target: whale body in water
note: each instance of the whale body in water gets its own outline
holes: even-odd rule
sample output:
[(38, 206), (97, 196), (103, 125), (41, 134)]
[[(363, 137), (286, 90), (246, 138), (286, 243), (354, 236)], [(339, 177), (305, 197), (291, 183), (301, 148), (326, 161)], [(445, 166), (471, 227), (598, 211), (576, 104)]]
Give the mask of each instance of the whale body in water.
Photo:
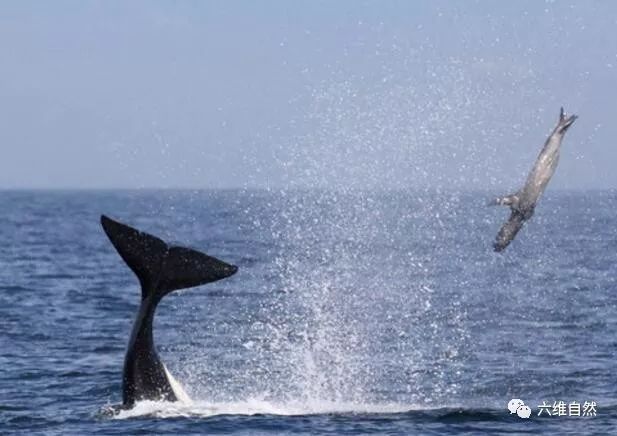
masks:
[(123, 406), (130, 407), (137, 401), (143, 400), (191, 402), (181, 386), (171, 375), (159, 358), (154, 344), (152, 327), (155, 310), (158, 304), (165, 295), (176, 290), (193, 287), (212, 282), (231, 276), (237, 271), (237, 267), (190, 248), (170, 245), (158, 238), (113, 220), (103, 215), (100, 220), (104, 230), (118, 253), (138, 278), (141, 286), (141, 301), (129, 341), (124, 362), (123, 379)]

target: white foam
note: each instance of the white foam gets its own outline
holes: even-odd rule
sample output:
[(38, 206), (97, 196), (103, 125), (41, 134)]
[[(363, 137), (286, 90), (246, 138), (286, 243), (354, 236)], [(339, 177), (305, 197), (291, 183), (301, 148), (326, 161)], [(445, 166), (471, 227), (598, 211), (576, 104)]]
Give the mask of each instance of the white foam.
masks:
[(364, 404), (321, 401), (294, 403), (276, 403), (256, 398), (233, 402), (219, 402), (195, 401), (191, 403), (144, 401), (138, 402), (131, 410), (123, 410), (114, 415), (114, 419), (124, 419), (145, 416), (153, 416), (161, 418), (184, 417), (209, 417), (221, 415), (243, 415), (248, 416), (261, 414), (287, 416), (330, 414), (393, 414), (402, 413), (412, 410), (420, 410), (424, 408), (417, 406), (392, 403), (374, 404)]

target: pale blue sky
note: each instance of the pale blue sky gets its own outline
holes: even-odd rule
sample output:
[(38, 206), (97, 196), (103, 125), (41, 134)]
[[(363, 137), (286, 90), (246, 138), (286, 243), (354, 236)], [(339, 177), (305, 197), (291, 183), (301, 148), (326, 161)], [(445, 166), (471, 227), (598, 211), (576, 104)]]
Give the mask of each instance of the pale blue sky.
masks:
[(521, 183), (556, 119), (561, 105), (580, 116), (564, 141), (561, 162), (550, 189), (617, 188), (617, 122), (617, 2), (609, 1), (334, 1), (99, 1), (16, 1), (0, 1), (0, 188), (96, 188), (189, 187), (193, 188), (311, 186), (364, 188), (462, 187), (507, 190)]

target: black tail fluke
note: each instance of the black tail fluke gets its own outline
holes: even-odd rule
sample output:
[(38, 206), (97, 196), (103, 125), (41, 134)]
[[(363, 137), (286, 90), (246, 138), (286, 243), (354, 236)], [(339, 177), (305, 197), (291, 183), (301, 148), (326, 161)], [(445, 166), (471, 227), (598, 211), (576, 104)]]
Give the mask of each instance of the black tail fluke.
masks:
[(168, 247), (166, 243), (158, 238), (113, 220), (102, 214), (101, 219), (101, 223), (105, 232), (119, 254), (125, 262), (137, 276), (141, 284), (144, 299), (147, 295), (148, 290), (153, 289), (157, 284), (160, 273), (161, 267), (168, 251)]
[(231, 276), (239, 269), (234, 266), (195, 250), (184, 247), (170, 246), (160, 239), (101, 215), (101, 223), (105, 232), (119, 254), (139, 279), (142, 287), (142, 298), (148, 297), (153, 291), (162, 295), (175, 290), (193, 287), (212, 282)]
[(173, 246), (169, 248), (168, 254), (164, 261), (164, 266), (159, 284), (159, 289), (168, 292), (179, 289), (188, 288), (220, 280), (228, 277), (236, 273), (239, 268), (195, 250), (189, 248)]

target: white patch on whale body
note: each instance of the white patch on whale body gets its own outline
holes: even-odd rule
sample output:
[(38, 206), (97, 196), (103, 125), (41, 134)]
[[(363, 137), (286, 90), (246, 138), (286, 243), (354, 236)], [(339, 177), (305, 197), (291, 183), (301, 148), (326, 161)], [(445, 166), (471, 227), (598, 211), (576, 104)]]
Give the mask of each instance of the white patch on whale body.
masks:
[(164, 364), (163, 365), (164, 370), (171, 387), (178, 401), (190, 405), (193, 403), (189, 396), (184, 390), (181, 385), (170, 373)]

